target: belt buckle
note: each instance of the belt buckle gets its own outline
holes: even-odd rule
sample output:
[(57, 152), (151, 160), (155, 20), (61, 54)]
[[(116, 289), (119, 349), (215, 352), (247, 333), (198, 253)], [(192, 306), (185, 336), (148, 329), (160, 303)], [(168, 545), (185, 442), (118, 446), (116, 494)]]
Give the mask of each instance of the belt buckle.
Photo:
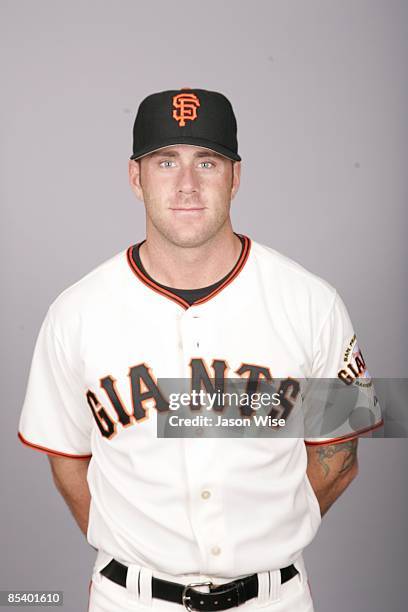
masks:
[(188, 600), (192, 599), (191, 598), (190, 596), (186, 595), (188, 589), (193, 587), (200, 586), (210, 586), (210, 589), (213, 584), (211, 581), (206, 581), (204, 582), (196, 582), (190, 583), (186, 585), (185, 586), (182, 593), (182, 603), (189, 612), (192, 612), (197, 609), (193, 609), (187, 601)]

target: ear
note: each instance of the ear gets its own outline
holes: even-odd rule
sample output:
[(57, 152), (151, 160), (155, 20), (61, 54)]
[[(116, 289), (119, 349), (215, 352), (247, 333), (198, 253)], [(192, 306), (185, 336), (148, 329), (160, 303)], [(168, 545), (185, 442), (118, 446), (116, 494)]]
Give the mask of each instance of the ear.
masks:
[(238, 190), (240, 185), (241, 169), (241, 162), (235, 161), (233, 162), (232, 171), (232, 177), (231, 196), (231, 200), (234, 198)]
[(136, 196), (139, 200), (143, 201), (143, 190), (141, 184), (140, 178), (141, 170), (141, 160), (129, 160), (129, 183), (132, 190)]

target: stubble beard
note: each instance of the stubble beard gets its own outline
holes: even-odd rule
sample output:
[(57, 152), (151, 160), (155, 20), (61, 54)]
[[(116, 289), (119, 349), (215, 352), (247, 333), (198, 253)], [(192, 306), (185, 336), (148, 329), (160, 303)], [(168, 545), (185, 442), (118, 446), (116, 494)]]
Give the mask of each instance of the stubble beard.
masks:
[(147, 227), (152, 226), (157, 233), (168, 242), (175, 246), (183, 248), (196, 248), (201, 246), (211, 240), (216, 234), (220, 232), (229, 221), (229, 214), (230, 206), (218, 211), (205, 220), (206, 210), (204, 213), (204, 218), (201, 223), (194, 219), (189, 228), (187, 219), (180, 223), (176, 222), (172, 223), (167, 220), (164, 215), (158, 215), (152, 212), (160, 208), (155, 206), (155, 200), (146, 198), (145, 201), (147, 220), (148, 220)]

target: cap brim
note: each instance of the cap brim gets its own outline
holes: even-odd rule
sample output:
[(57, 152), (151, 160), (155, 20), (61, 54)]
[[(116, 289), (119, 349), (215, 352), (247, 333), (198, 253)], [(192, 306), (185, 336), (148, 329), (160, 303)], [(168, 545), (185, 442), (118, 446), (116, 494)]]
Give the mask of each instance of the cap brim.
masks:
[(159, 145), (151, 145), (136, 152), (129, 159), (136, 160), (153, 152), (172, 145), (180, 144), (184, 144), (203, 147), (216, 152), (225, 157), (234, 161), (241, 161), (241, 157), (236, 153), (225, 147), (216, 143), (211, 142), (205, 139), (186, 137), (181, 136), (176, 138), (171, 138), (161, 141)]

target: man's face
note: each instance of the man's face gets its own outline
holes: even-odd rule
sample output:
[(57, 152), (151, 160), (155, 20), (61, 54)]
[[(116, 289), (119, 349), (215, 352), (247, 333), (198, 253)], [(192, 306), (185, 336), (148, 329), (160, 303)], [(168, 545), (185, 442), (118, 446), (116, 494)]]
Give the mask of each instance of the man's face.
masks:
[(157, 231), (173, 244), (186, 247), (198, 246), (206, 242), (220, 230), (229, 221), (230, 203), (239, 187), (240, 163), (232, 161), (208, 149), (190, 145), (177, 145), (163, 148), (135, 161), (129, 161), (130, 184), (137, 197), (145, 203), (148, 232)]

